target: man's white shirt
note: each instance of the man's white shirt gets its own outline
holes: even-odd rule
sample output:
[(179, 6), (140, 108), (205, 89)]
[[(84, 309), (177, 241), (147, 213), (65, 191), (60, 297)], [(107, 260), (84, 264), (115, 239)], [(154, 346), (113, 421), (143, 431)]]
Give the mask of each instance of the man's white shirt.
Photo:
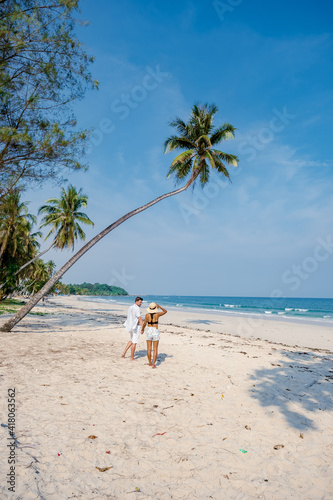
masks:
[(138, 324), (138, 319), (140, 318), (141, 314), (140, 308), (137, 304), (133, 304), (133, 305), (129, 307), (126, 321), (124, 322), (124, 326), (128, 332), (130, 332), (134, 330)]

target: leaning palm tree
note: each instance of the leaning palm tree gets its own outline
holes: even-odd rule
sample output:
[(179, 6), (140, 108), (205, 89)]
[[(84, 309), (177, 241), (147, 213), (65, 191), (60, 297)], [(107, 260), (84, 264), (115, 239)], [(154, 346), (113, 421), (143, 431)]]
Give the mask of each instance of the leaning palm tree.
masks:
[(209, 174), (209, 166), (221, 173), (225, 177), (230, 178), (226, 165), (237, 166), (237, 157), (214, 149), (213, 146), (225, 140), (234, 138), (235, 129), (231, 124), (227, 123), (219, 127), (213, 127), (213, 119), (218, 110), (216, 106), (201, 105), (195, 105), (187, 123), (178, 118), (169, 124), (175, 128), (179, 135), (174, 135), (167, 139), (165, 145), (165, 152), (181, 150), (181, 152), (171, 164), (168, 176), (175, 174), (177, 182), (187, 179), (185, 185), (173, 191), (158, 197), (146, 204), (128, 213), (107, 227), (82, 247), (65, 265), (61, 267), (37, 294), (0, 328), (0, 331), (10, 331), (51, 289), (60, 278), (70, 269), (73, 264), (106, 235), (125, 221), (152, 206), (162, 200), (184, 191), (199, 178), (202, 187), (208, 182)]
[(89, 225), (94, 226), (94, 224), (85, 213), (80, 211), (81, 207), (86, 208), (88, 199), (86, 195), (82, 193), (82, 188), (78, 192), (75, 187), (71, 185), (66, 190), (62, 187), (61, 197), (48, 199), (45, 204), (39, 210), (39, 214), (45, 214), (42, 219), (42, 223), (40, 227), (51, 226), (51, 229), (45, 238), (45, 240), (54, 235), (52, 242), (47, 249), (40, 253), (20, 267), (16, 274), (20, 272), (37, 259), (39, 259), (52, 248), (60, 249), (67, 248), (74, 250), (75, 241), (80, 239), (84, 241), (86, 236), (82, 228), (79, 223), (83, 223)]

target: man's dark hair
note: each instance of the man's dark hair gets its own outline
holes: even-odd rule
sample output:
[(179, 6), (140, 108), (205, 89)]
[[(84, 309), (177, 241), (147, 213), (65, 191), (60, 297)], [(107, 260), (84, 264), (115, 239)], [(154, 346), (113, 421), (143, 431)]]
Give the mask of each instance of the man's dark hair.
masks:
[(137, 298), (136, 296), (135, 302), (142, 300), (143, 302), (143, 299), (142, 298), (138, 296)]

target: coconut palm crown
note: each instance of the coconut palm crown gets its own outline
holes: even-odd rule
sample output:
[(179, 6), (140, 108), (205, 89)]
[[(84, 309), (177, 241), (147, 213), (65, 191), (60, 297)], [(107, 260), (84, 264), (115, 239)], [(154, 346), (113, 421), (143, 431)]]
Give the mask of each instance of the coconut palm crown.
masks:
[(230, 177), (226, 165), (238, 166), (238, 159), (236, 155), (228, 154), (214, 148), (214, 146), (228, 139), (234, 139), (235, 127), (229, 123), (224, 123), (222, 126), (214, 127), (213, 122), (214, 116), (218, 110), (217, 106), (205, 104), (201, 105), (198, 104), (193, 106), (191, 115), (189, 119), (186, 123), (178, 117), (174, 120), (170, 122), (170, 126), (174, 127), (179, 135), (172, 135), (164, 142), (165, 153), (177, 150), (184, 150), (172, 161), (167, 178), (174, 174), (177, 183), (183, 181), (191, 174), (194, 184), (198, 177), (202, 187), (209, 181), (210, 167), (220, 173), (230, 180)]
[(94, 224), (85, 213), (79, 210), (87, 206), (87, 196), (82, 193), (82, 188), (78, 192), (75, 187), (71, 185), (66, 190), (62, 187), (61, 198), (53, 198), (46, 200), (46, 204), (39, 209), (39, 214), (45, 214), (42, 220), (41, 227), (52, 225), (51, 229), (45, 239), (54, 234), (54, 238), (52, 246), (59, 249), (68, 248), (74, 249), (74, 244), (77, 239), (85, 240), (85, 234), (79, 222), (89, 225), (94, 226)]

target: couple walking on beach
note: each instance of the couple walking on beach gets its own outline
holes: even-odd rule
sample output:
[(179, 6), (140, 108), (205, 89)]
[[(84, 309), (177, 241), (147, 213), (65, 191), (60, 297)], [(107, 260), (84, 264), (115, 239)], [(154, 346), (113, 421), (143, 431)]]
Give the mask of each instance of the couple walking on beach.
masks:
[[(146, 327), (147, 354), (149, 366), (156, 369), (156, 361), (158, 353), (158, 346), (160, 338), (160, 334), (158, 328), (158, 322), (159, 318), (167, 313), (167, 310), (152, 301), (147, 309), (147, 313), (143, 322), (140, 308), (144, 299), (140, 297), (136, 297), (135, 304), (129, 307), (127, 318), (124, 324), (125, 328), (130, 334), (130, 339), (125, 348), (122, 358), (125, 358), (126, 353), (131, 347), (131, 361), (135, 360), (134, 356), (137, 344), (141, 334), (143, 334)], [(153, 347), (153, 361), (151, 361), (151, 353)]]

